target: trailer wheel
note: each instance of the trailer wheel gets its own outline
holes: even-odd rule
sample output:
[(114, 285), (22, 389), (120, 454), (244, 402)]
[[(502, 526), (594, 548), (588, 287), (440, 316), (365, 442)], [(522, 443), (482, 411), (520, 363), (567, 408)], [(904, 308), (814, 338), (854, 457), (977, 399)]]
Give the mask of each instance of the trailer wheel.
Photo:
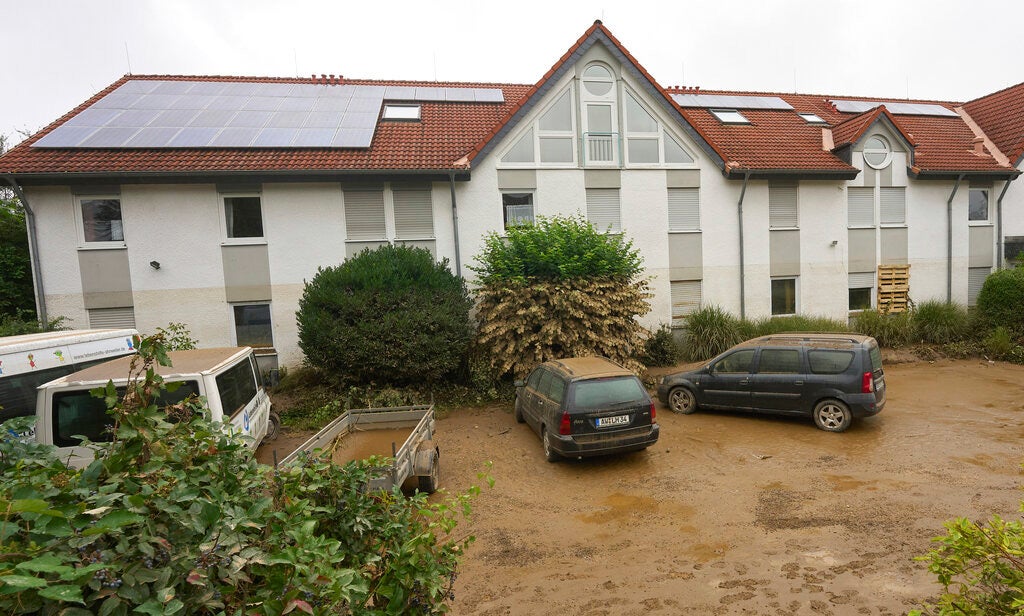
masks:
[(427, 475), (418, 476), (418, 481), (419, 491), (429, 494), (433, 494), (437, 490), (439, 483), (439, 456), (435, 450), (431, 456), (430, 469)]

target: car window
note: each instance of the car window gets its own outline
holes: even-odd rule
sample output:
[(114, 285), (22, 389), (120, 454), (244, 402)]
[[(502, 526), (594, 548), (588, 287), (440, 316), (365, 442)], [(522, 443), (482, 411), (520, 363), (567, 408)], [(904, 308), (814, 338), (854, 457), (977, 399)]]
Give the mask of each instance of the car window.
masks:
[(801, 364), (798, 350), (794, 349), (762, 349), (759, 359), (758, 373), (795, 374), (801, 372)]
[(250, 362), (244, 360), (229, 368), (215, 378), (218, 388), (222, 412), (225, 418), (233, 416), (248, 404), (257, 395), (257, 386), (254, 371)]
[(539, 391), (541, 378), (545, 371), (541, 368), (536, 368), (529, 376), (527, 382), (527, 386), (536, 391)]
[(869, 354), (872, 366), (872, 370), (875, 372), (882, 370), (882, 359), (880, 350), (877, 345), (872, 345), (869, 351)]
[(851, 351), (831, 350), (808, 350), (808, 358), (811, 372), (817, 374), (839, 374), (845, 372), (852, 362), (855, 354)]
[(550, 372), (546, 370), (542, 370), (542, 374), (541, 374), (537, 388), (537, 392), (542, 395), (548, 396), (548, 392), (550, 388), (550, 383), (554, 376)]
[(750, 371), (755, 352), (754, 348), (735, 352), (719, 360), (714, 366), (712, 371), (717, 374), (722, 373), (746, 373)]
[(600, 407), (617, 405), (631, 402), (640, 403), (646, 401), (646, 393), (640, 381), (634, 376), (622, 376), (586, 380), (576, 382), (574, 386), (573, 399), (573, 407), (580, 409), (591, 409)]
[(563, 379), (553, 374), (549, 374), (550, 379), (545, 380), (542, 393), (558, 405), (563, 401), (566, 388), (566, 384)]

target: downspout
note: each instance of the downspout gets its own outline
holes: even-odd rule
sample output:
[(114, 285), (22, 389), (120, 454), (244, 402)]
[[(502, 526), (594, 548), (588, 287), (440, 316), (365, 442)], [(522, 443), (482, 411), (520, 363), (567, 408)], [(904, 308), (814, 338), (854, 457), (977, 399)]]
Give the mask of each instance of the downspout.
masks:
[(739, 237), (739, 261), (740, 283), (740, 318), (745, 320), (745, 268), (744, 247), (743, 224), (743, 203), (748, 182), (750, 175), (750, 171), (746, 171), (744, 175), (743, 183), (737, 205)]
[(1003, 199), (1012, 181), (1016, 180), (1016, 176), (1007, 180), (1004, 184), (996, 203), (996, 213), (997, 217), (996, 222), (997, 260), (997, 270), (1002, 269), (1003, 263), (1003, 253), (1004, 251), (1003, 244), (1002, 205)]
[(33, 282), (37, 318), (40, 324), (45, 327), (48, 321), (38, 250), (37, 231), (35, 215), (24, 193), (12, 175), (4, 173), (1, 177), (11, 186), (16, 196), (22, 204), (26, 214), (26, 222), (29, 244), (30, 264)]
[(947, 304), (952, 303), (952, 202), (958, 191), (960, 185), (966, 174), (960, 174), (947, 201)]
[(455, 187), (455, 176), (454, 172), (449, 172), (450, 191), (453, 220), (455, 268), (456, 268), (456, 275), (462, 277), (461, 270), (459, 231), (458, 214)]

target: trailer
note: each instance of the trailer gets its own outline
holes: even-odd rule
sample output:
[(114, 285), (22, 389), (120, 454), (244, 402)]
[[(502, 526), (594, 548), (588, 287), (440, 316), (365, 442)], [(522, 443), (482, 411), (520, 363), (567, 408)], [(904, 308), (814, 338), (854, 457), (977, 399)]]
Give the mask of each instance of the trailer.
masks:
[(334, 462), (340, 463), (367, 458), (374, 455), (391, 458), (390, 466), (370, 481), (369, 490), (390, 490), (396, 486), (432, 494), (437, 490), (439, 474), (439, 449), (433, 439), (435, 427), (434, 406), (430, 405), (346, 410), (282, 460), (280, 464), (287, 464), (303, 454), (320, 450), (331, 455)]

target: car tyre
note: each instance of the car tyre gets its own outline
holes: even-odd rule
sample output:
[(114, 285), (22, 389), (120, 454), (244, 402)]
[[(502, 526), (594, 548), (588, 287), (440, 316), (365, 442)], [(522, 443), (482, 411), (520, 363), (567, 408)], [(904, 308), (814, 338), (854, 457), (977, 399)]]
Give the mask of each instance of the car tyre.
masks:
[(553, 448), (551, 444), (551, 437), (546, 427), (542, 427), (542, 441), (545, 458), (548, 462), (556, 462), (562, 458)]
[(827, 399), (819, 402), (814, 408), (813, 414), (814, 420), (818, 428), (831, 432), (843, 432), (851, 425), (852, 419), (852, 414), (848, 406), (841, 401), (834, 399)]
[(281, 428), (281, 420), (278, 414), (270, 411), (268, 419), (268, 428), (262, 442), (271, 442), (277, 439), (280, 434)]
[(517, 397), (514, 407), (514, 416), (517, 423), (525, 423), (525, 419), (523, 415), (520, 402)]
[(684, 386), (679, 386), (671, 390), (668, 395), (668, 406), (671, 411), (682, 414), (691, 414), (695, 412), (698, 407), (695, 396), (691, 390)]

